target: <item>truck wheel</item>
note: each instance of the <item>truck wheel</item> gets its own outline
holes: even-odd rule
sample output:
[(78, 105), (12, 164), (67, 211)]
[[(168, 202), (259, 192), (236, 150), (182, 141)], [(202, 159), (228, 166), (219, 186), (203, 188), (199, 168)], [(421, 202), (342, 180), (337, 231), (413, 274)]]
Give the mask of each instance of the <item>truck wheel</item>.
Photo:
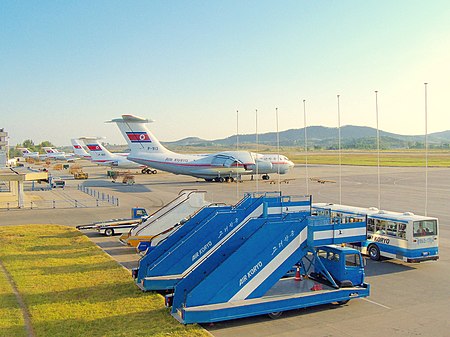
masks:
[(342, 301), (337, 301), (338, 306), (339, 305), (343, 305), (349, 302), (349, 300), (344, 300)]
[(114, 230), (110, 228), (109, 228), (105, 230), (105, 234), (106, 236), (110, 236), (114, 235)]
[(282, 316), (283, 312), (284, 311), (279, 311), (281, 312), (273, 312), (268, 314), (268, 316), (272, 319), (277, 319)]
[(380, 251), (377, 245), (373, 244), (371, 244), (368, 248), (368, 254), (371, 260), (378, 261), (380, 260)]

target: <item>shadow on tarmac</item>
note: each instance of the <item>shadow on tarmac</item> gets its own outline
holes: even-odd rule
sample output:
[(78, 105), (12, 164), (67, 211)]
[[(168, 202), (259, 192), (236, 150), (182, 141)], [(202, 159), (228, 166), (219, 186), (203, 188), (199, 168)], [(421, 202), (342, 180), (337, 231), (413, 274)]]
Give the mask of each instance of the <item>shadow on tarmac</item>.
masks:
[(256, 323), (270, 322), (274, 320), (281, 321), (294, 317), (300, 317), (304, 315), (309, 315), (314, 313), (323, 311), (328, 310), (337, 310), (348, 305), (327, 304), (310, 307), (284, 311), (281, 317), (274, 319), (271, 318), (266, 314), (250, 317), (236, 319), (218, 322), (211, 324), (199, 324), (208, 331), (212, 332), (216, 330), (228, 329), (234, 327), (241, 327), (245, 325), (252, 325)]
[(94, 188), (96, 187), (103, 188), (107, 188), (114, 191), (121, 192), (143, 193), (152, 192), (149, 188), (140, 183), (131, 185), (125, 184), (118, 182), (113, 182), (109, 180), (89, 180), (82, 183), (82, 186), (90, 188)]
[(416, 269), (413, 264), (406, 265), (401, 263), (401, 262), (388, 259), (383, 260), (379, 261), (373, 261), (366, 258), (367, 264), (365, 268), (365, 273), (366, 277), (376, 276), (396, 273), (408, 271)]

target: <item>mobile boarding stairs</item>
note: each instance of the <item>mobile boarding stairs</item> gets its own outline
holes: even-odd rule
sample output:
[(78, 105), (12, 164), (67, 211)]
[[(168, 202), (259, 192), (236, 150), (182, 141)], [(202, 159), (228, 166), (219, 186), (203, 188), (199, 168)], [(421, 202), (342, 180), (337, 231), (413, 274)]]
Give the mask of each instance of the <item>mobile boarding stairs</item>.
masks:
[[(340, 223), (331, 223), (331, 218), (311, 215), (311, 197), (288, 197), (277, 193), (247, 194), (236, 206), (216, 206), (204, 207), (164, 240), (150, 250), (140, 261), (138, 269), (132, 271), (138, 286), (145, 291), (154, 290), (173, 290), (173, 294), (165, 297), (172, 303), (172, 315), (182, 323), (211, 322), (276, 312), (334, 302), (347, 302), (350, 298), (369, 296), (369, 285), (365, 283), (361, 256), (357, 250), (321, 247), (327, 245), (361, 241), (366, 239), (366, 222)], [(342, 266), (339, 271), (327, 266), (326, 261), (317, 254), (319, 247), (321, 251), (334, 250), (333, 255), (341, 254)], [(350, 280), (344, 279), (352, 273), (345, 268), (345, 254), (351, 253), (358, 256), (361, 262), (359, 268), (354, 269), (359, 276)], [(316, 280), (308, 279), (300, 282), (285, 275), (295, 265), (301, 265), (304, 272), (314, 276)]]

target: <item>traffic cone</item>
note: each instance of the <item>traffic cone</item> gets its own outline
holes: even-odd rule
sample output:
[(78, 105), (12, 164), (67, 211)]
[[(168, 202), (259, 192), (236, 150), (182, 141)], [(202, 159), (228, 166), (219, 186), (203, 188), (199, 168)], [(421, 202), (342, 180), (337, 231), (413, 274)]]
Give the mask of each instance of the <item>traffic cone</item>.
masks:
[(302, 277), (300, 273), (300, 269), (298, 265), (297, 268), (296, 273), (294, 279), (296, 281), (302, 281)]

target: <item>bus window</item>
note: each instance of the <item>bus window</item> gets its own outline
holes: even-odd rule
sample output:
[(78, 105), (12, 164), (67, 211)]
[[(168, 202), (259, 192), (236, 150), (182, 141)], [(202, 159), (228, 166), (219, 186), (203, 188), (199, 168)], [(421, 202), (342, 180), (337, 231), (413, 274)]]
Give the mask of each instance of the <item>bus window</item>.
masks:
[(406, 226), (408, 225), (401, 223), (398, 224), (398, 229), (397, 236), (402, 239), (406, 239)]
[(374, 230), (374, 219), (369, 218), (368, 220), (367, 229), (368, 232), (372, 232), (373, 234)]
[(360, 256), (357, 254), (346, 254), (345, 257), (345, 265), (348, 266), (354, 267), (357, 266), (359, 267), (360, 265)]
[(413, 229), (414, 237), (423, 236), (433, 235), (437, 235), (437, 225), (436, 220), (426, 220), (422, 221), (415, 221), (413, 225)]
[(385, 221), (379, 220), (375, 220), (375, 228), (376, 232), (374, 233), (378, 234), (385, 235), (386, 233), (385, 227), (386, 223)]
[(320, 216), (324, 216), (329, 217), (330, 215), (330, 211), (328, 210), (318, 210), (317, 213)]
[(334, 213), (333, 216), (333, 223), (342, 223), (342, 214), (340, 213)]
[(318, 250), (317, 254), (318, 254), (319, 257), (326, 258), (327, 256), (327, 252), (323, 250)]
[(397, 236), (397, 223), (391, 221), (387, 221), (387, 234), (393, 236)]

